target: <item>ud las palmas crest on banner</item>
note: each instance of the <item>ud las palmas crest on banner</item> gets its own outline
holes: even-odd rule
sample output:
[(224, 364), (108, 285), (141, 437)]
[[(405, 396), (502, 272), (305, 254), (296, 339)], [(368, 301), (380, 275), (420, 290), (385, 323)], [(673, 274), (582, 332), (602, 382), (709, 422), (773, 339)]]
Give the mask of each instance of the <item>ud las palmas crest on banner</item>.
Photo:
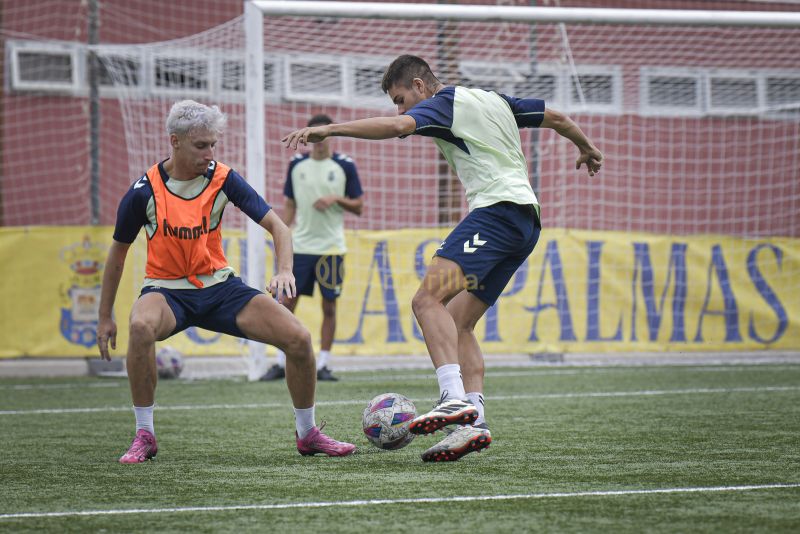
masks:
[(69, 281), (61, 285), (61, 298), (62, 302), (60, 328), (62, 336), (70, 342), (87, 347), (95, 346), (101, 288), (101, 280), (107, 248), (97, 243), (93, 243), (87, 234), (82, 241), (61, 249), (61, 260), (67, 263), (71, 271)]

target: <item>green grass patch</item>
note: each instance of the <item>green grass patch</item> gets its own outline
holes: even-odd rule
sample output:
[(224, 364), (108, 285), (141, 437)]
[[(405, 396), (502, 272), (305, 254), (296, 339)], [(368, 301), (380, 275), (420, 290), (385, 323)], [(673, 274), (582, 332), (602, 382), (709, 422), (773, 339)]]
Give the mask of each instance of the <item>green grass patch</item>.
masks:
[(326, 433), (359, 444), (359, 454), (346, 458), (301, 457), (294, 446), (294, 422), (285, 383), (248, 383), (232, 380), (162, 381), (158, 387), (155, 423), (159, 446), (158, 461), (132, 467), (116, 463), (133, 437), (134, 422), (127, 382), (114, 379), (0, 379), (0, 408), (5, 452), (0, 473), (3, 491), (0, 514), (283, 505), (380, 499), (393, 500), (463, 496), (536, 495), (528, 498), (264, 509), (216, 510), (54, 517), (0, 518), (0, 531), (146, 530), (237, 531), (360, 532), (370, 528), (391, 531), (481, 532), (558, 531), (574, 532), (797, 531), (800, 527), (800, 488), (579, 496), (574, 493), (800, 483), (800, 365), (645, 367), (489, 369), (486, 382), (487, 414), (494, 440), (490, 448), (451, 464), (425, 464), (418, 456), (442, 436), (422, 436), (400, 451), (381, 451), (368, 444), (360, 429), (361, 409), (377, 393), (394, 391), (412, 398), (420, 411), (428, 409), (439, 395), (432, 371), (340, 372), (341, 382), (319, 384), (317, 420), (327, 420)]

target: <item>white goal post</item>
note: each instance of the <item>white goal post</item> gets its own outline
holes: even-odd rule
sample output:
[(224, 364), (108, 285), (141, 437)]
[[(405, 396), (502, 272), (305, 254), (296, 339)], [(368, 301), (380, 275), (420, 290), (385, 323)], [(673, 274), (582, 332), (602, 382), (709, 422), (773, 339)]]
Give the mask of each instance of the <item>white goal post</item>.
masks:
[[(653, 25), (707, 26), (800, 29), (800, 12), (780, 12), (693, 10), (595, 8), (576, 8), (492, 5), (416, 4), (372, 2), (312, 1), (294, 2), (282, 0), (245, 0), (244, 14), (245, 22), (247, 103), (246, 114), (247, 140), (247, 173), (257, 191), (263, 192), (263, 182), (258, 178), (264, 175), (263, 155), (260, 151), (265, 144), (264, 119), (264, 92), (253, 89), (264, 87), (264, 70), (256, 67), (263, 64), (264, 36), (263, 17), (342, 17), (358, 19), (427, 19), (434, 20), (526, 23)], [(263, 250), (257, 246), (247, 252), (253, 269), (260, 265), (263, 273), (263, 263), (256, 260)], [(256, 243), (255, 235), (248, 235), (248, 243)], [(259, 232), (255, 225), (249, 224), (250, 231)]]
[[(329, 85), (338, 96), (332, 104), (340, 120), (394, 111), (387, 99), (382, 105), (378, 88), (366, 89), (356, 70), (365, 63), (364, 76), (375, 86), (391, 55), (409, 53), (436, 58), (435, 72), (446, 82), (503, 91), (541, 91), (560, 108), (579, 116), (609, 157), (601, 192), (552, 179), (570, 175), (571, 147), (542, 133), (525, 134), (533, 184), (543, 204), (545, 225), (561, 228), (669, 235), (723, 235), (740, 237), (800, 236), (796, 218), (800, 203), (796, 157), (800, 108), (799, 13), (746, 11), (578, 8), (306, 1), (296, 2), (257, 0), (245, 3), (248, 86), (265, 87), (262, 50), (288, 57), (281, 82), (285, 92), (268, 115), (286, 130), (297, 127), (309, 107), (295, 86)], [(257, 183), (263, 175), (263, 156), (257, 151), (276, 142), (265, 135), (263, 91), (247, 91), (248, 176)], [(671, 270), (682, 253), (674, 246), (660, 301), (648, 307), (650, 341), (657, 341), (661, 318), (667, 316), (664, 299), (670, 283), (680, 284), (681, 273)], [(636, 296), (630, 318), (618, 322), (617, 337), (602, 334), (615, 326), (587, 326), (585, 337), (597, 341), (637, 340)], [(770, 329), (777, 319), (775, 340), (785, 327), (786, 315), (777, 298), (764, 318), (751, 320), (751, 334)], [(688, 337), (682, 326), (683, 305), (676, 285), (672, 304), (673, 336), (649, 347), (655, 351)], [(700, 309), (695, 341), (702, 338), (703, 316), (719, 314), (708, 305), (716, 290), (707, 284), (704, 302), (701, 289), (689, 289), (687, 299)], [(341, 89), (320, 66), (335, 56), (353, 56), (352, 63), (331, 71), (333, 77), (355, 76), (354, 87)], [(353, 154), (357, 162), (373, 151), (387, 166), (404, 167), (406, 161), (393, 152), (387, 157), (361, 143)], [(327, 54), (328, 59), (317, 59), (317, 68), (296, 68), (293, 54)], [(725, 307), (725, 342), (738, 340), (731, 308)], [(264, 250), (258, 229), (248, 241), (248, 261)], [(587, 305), (587, 323), (598, 322), (599, 304)], [(609, 270), (621, 278), (632, 276), (629, 268), (612, 263)], [(740, 172), (729, 160), (739, 159), (757, 167)], [(633, 284), (648, 284), (637, 266), (632, 267)], [(449, 199), (457, 217), (444, 217), (450, 223), (463, 213), (464, 205)], [(320, 90), (316, 102), (323, 106), (330, 95)], [(561, 322), (561, 340), (574, 338)], [(361, 223), (359, 228), (381, 229), (385, 226)], [(796, 287), (796, 267), (791, 267), (791, 284)], [(388, 222), (389, 228), (404, 228), (398, 220)], [(601, 254), (589, 242), (587, 255)], [(794, 299), (799, 288), (793, 287), (786, 298)], [(341, 21), (340, 35), (329, 29)], [(536, 319), (528, 341), (535, 341)], [(441, 185), (438, 223), (442, 223)], [(437, 223), (419, 216), (423, 226)], [(708, 280), (716, 267), (712, 257)], [(536, 314), (545, 308), (523, 308)]]
[[(245, 0), (244, 16), (245, 20), (247, 103), (246, 115), (247, 135), (247, 173), (257, 191), (263, 192), (264, 161), (261, 151), (265, 144), (263, 91), (255, 90), (264, 86), (264, 71), (256, 66), (263, 64), (264, 32), (263, 17), (342, 17), (358, 19), (419, 19), (492, 22), (580, 24), (664, 25), (784, 28), (800, 29), (800, 13), (740, 11), (639, 9), (537, 7), (487, 5), (415, 4), (371, 2), (309, 1), (295, 2), (280, 0)], [(252, 223), (248, 225), (248, 241), (248, 258), (252, 263), (250, 273), (263, 273), (263, 247), (258, 246), (260, 229)]]
[(800, 23), (800, 13), (740, 11), (594, 8), (547, 7), (543, 6), (475, 5), (364, 2), (318, 1), (289, 2), (281, 0), (252, 0), (252, 4), (267, 16), (320, 16), (374, 19), (426, 19), (497, 22), (562, 23), (593, 24), (634, 24), (752, 26), (796, 28)]

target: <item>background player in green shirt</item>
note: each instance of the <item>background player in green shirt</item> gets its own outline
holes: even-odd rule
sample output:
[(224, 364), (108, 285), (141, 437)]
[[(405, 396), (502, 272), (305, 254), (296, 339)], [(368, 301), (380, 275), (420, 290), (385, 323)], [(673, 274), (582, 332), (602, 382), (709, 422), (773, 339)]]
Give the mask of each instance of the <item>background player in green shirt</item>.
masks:
[[(289, 164), (284, 192), (286, 198), (284, 220), (287, 225), (293, 225), (294, 269), (298, 297), (286, 299), (284, 304), (293, 312), (301, 295), (313, 295), (315, 285), (319, 286), (322, 297), (321, 349), (317, 361), (317, 380), (337, 381), (328, 366), (336, 325), (336, 300), (341, 293), (346, 246), (344, 232), (344, 211), (361, 216), (363, 206), (362, 190), (355, 164), (349, 156), (332, 152), (329, 140), (312, 145), (312, 152), (296, 155)], [(285, 378), (285, 354), (279, 350), (277, 354), (278, 361), (260, 379), (265, 381)], [(308, 126), (328, 125), (334, 122), (327, 115), (319, 114), (309, 119)]]

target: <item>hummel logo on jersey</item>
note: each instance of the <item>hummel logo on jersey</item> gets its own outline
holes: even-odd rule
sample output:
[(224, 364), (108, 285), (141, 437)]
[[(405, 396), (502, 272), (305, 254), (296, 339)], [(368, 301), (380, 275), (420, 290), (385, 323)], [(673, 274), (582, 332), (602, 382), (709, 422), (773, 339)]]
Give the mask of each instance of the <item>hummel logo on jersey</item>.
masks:
[(481, 240), (478, 232), (473, 236), (472, 245), (475, 245), (470, 247), (470, 240), (465, 241), (463, 249), (465, 253), (473, 253), (479, 249), (477, 248), (487, 243), (487, 240)]
[(203, 215), (201, 224), (193, 227), (170, 226), (166, 219), (163, 219), (164, 236), (173, 237), (180, 239), (198, 239), (200, 236), (208, 233), (207, 219)]
[(143, 176), (134, 184), (133, 189), (137, 189), (143, 187), (147, 181), (147, 176)]

